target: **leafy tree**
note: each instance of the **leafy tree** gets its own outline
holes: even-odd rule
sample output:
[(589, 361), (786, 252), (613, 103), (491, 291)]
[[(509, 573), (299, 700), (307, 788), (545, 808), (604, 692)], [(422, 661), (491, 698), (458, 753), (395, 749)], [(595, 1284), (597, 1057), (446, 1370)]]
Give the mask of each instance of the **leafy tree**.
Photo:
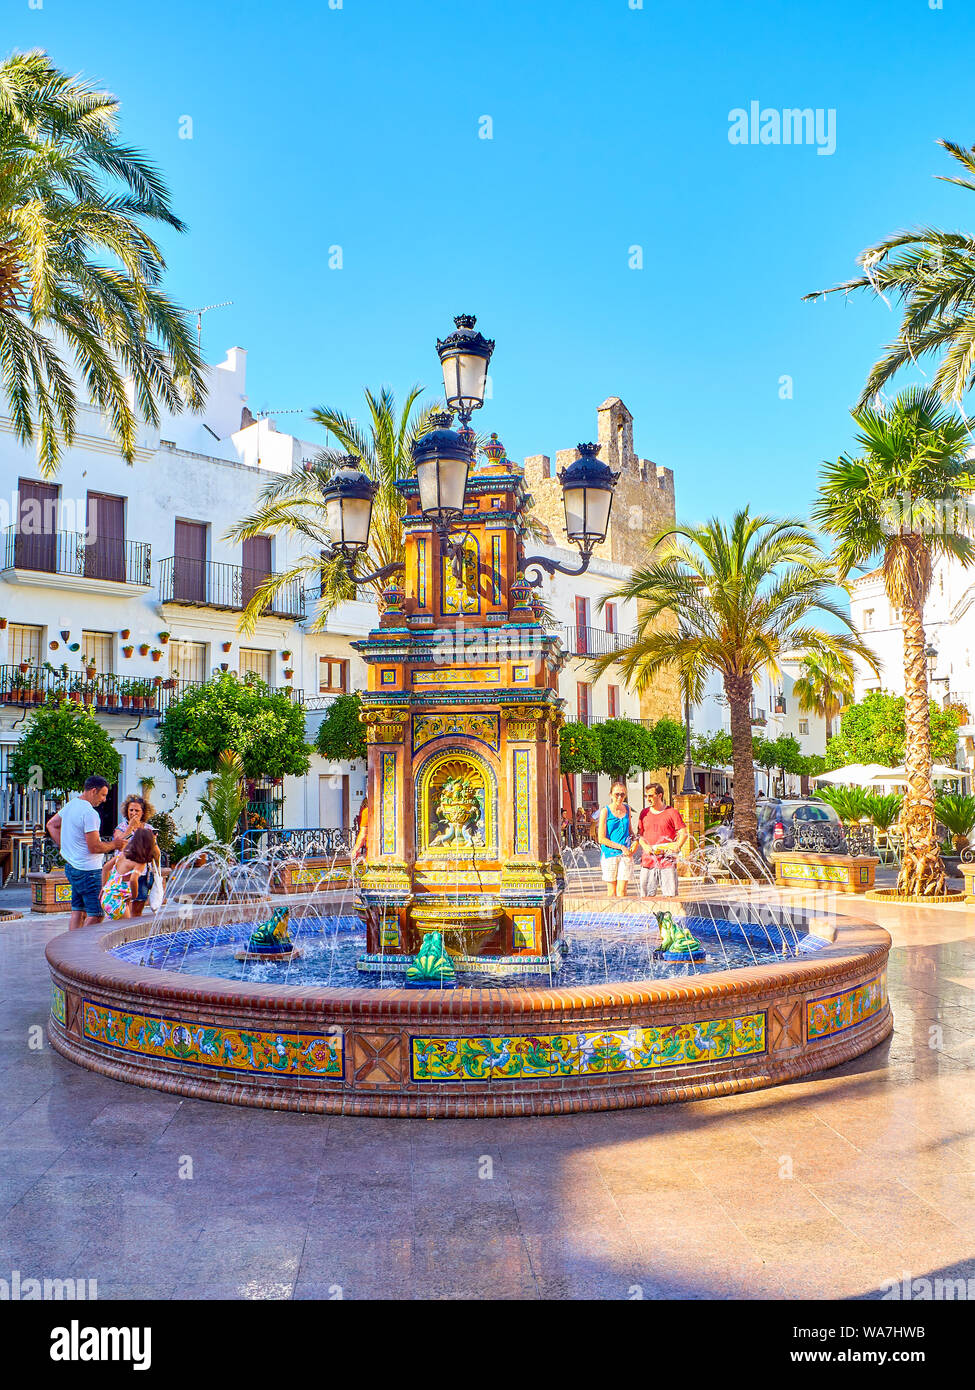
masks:
[[(851, 619), (833, 597), (834, 572), (808, 527), (802, 521), (751, 515), (745, 507), (727, 525), (716, 517), (698, 527), (672, 526), (651, 539), (650, 546), (659, 548), (612, 597), (637, 600), (637, 627), (630, 644), (593, 662), (597, 674), (617, 662), (627, 683), (641, 692), (662, 672), (674, 670), (688, 687), (714, 672), (720, 673), (730, 709), (735, 777), (735, 836), (754, 845), (757, 839), (752, 752), (751, 704), (757, 677), (789, 653), (826, 650), (867, 654), (861, 638), (852, 631)], [(848, 631), (832, 632), (809, 621), (815, 611), (827, 613)]]
[[(752, 735), (752, 751), (753, 761), (765, 770), (767, 778), (766, 792), (770, 793), (771, 772), (777, 765), (777, 752), (774, 741), (760, 735)], [(737, 803), (737, 797), (738, 783), (736, 778), (735, 786)]]
[(213, 839), (222, 848), (231, 848), (238, 837), (240, 822), (247, 805), (247, 799), (243, 789), (243, 763), (241, 757), (235, 752), (229, 750), (222, 753), (218, 760), (216, 775), (212, 778), (208, 796), (200, 799), (201, 808), (210, 826)]
[[(826, 754), (827, 769), (833, 770), (857, 763), (875, 763), (892, 768), (904, 762), (906, 741), (905, 714), (905, 697), (882, 691), (874, 691), (865, 695), (863, 700), (847, 707), (842, 714), (840, 732), (829, 741)], [(953, 762), (957, 737), (958, 715), (954, 709), (943, 710), (934, 700), (928, 700), (928, 708), (931, 754), (938, 761)]]
[(716, 732), (695, 736), (692, 742), (692, 753), (695, 763), (709, 771), (730, 765), (733, 753), (731, 735), (727, 731), (721, 730)]
[(304, 708), (283, 692), (272, 692), (265, 683), (250, 675), (242, 680), (233, 673), (226, 671), (201, 686), (189, 688), (181, 698), (170, 703), (163, 717), (160, 736), (160, 758), (172, 772), (216, 772), (222, 752), (230, 750), (241, 755), (244, 776), (249, 779), (304, 775), (308, 771), (310, 747), (304, 737)]
[(944, 408), (935, 390), (914, 387), (879, 408), (861, 407), (852, 415), (858, 430), (859, 457), (843, 456), (825, 466), (814, 520), (836, 538), (837, 577), (842, 583), (855, 568), (878, 563), (889, 603), (901, 612), (907, 733), (904, 751), (907, 790), (901, 820), (906, 845), (897, 886), (900, 893), (912, 896), (941, 895), (945, 890), (945, 873), (940, 857), (931, 773), (932, 745), (923, 617), (936, 557), (948, 557), (967, 567), (975, 561), (975, 549), (967, 527), (957, 525), (956, 509), (966, 506), (975, 482), (968, 455), (970, 440), (968, 425), (961, 415)]
[(801, 775), (805, 762), (801, 747), (794, 736), (783, 734), (773, 741), (772, 746), (775, 758), (774, 765), (783, 776), (783, 789), (785, 774)]
[(653, 726), (651, 730), (658, 760), (654, 766), (658, 768), (666, 768), (671, 776), (675, 767), (683, 762), (685, 757), (685, 728), (683, 724), (663, 716)]
[(854, 673), (852, 660), (845, 654), (823, 653), (808, 653), (802, 658), (800, 675), (794, 680), (793, 693), (802, 712), (815, 714), (824, 718), (826, 742), (832, 735), (832, 724), (844, 706), (853, 696)]
[(575, 721), (564, 724), (560, 732), (560, 772), (567, 777), (581, 773), (596, 774), (601, 771), (600, 742), (597, 730), (599, 726), (590, 726), (584, 723)]
[(614, 778), (628, 778), (635, 770), (647, 770), (662, 766), (652, 732), (642, 725), (626, 719), (610, 719), (595, 727), (598, 739), (601, 770)]
[[(927, 354), (941, 355), (932, 383), (943, 400), (961, 402), (965, 391), (975, 383), (975, 241), (970, 234), (926, 227), (895, 233), (861, 252), (857, 258), (864, 274), (831, 289), (804, 296), (809, 299), (840, 291), (865, 290), (879, 297), (899, 301), (904, 311), (898, 334), (868, 375), (860, 400), (861, 406), (877, 396), (901, 368), (914, 365)], [(968, 177), (937, 177), (975, 192), (975, 151), (944, 140), (938, 142), (958, 163)]]
[(34, 711), (14, 750), (10, 765), (10, 777), (14, 782), (35, 785), (39, 768), (43, 786), (64, 794), (81, 790), (87, 777), (94, 775), (103, 776), (111, 785), (118, 781), (122, 760), (90, 708), (66, 699), (58, 703), (45, 703)]
[(804, 765), (801, 769), (801, 774), (809, 778), (813, 778), (819, 776), (826, 771), (826, 760), (821, 754), (811, 754), (806, 756), (804, 761)]
[(78, 406), (76, 381), (103, 414), (127, 463), (134, 461), (139, 417), (158, 425), (160, 405), (172, 412), (201, 407), (206, 393), (196, 338), (184, 314), (160, 288), (166, 260), (148, 232), (153, 223), (182, 232), (163, 180), (139, 152), (121, 142), (117, 131), (118, 99), (58, 70), (44, 52), (14, 53), (0, 64), (0, 385), (17, 440), (25, 445), (36, 440), (40, 470), (46, 477), (56, 473), (63, 447), (74, 439)]
[(354, 761), (367, 758), (367, 751), (364, 726), (361, 721), (361, 696), (357, 692), (337, 696), (328, 708), (316, 734), (314, 746), (323, 757), (330, 761)]

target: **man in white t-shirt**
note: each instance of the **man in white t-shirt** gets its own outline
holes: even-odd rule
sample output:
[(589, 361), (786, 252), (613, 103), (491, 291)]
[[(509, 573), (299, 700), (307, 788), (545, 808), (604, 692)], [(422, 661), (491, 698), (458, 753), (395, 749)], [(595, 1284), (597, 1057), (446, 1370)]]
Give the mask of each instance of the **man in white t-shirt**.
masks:
[(46, 828), (64, 857), (66, 875), (71, 886), (71, 912), (68, 930), (99, 923), (104, 915), (101, 904), (102, 856), (122, 847), (123, 835), (117, 830), (111, 842), (101, 839), (100, 819), (95, 808), (104, 802), (108, 794), (108, 783), (103, 777), (93, 776), (85, 780), (84, 789), (78, 797), (65, 803), (61, 810), (48, 820)]

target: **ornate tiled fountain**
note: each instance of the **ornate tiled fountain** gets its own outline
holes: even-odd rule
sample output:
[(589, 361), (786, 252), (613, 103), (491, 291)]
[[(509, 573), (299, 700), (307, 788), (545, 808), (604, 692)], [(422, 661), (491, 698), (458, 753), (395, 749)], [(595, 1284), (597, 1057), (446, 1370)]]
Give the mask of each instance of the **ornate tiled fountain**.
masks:
[[(618, 1108), (717, 1095), (803, 1078), (863, 1053), (885, 1039), (893, 1027), (885, 984), (889, 936), (868, 920), (769, 905), (767, 896), (682, 901), (683, 919), (653, 919), (632, 900), (592, 912), (592, 903), (567, 897), (558, 843), (561, 645), (544, 623), (533, 581), (553, 562), (524, 554), (531, 500), (521, 472), (494, 435), (475, 460), (469, 414), (483, 399), (489, 345), (464, 316), (440, 348), (448, 401), (461, 410), (462, 428), (443, 416), (415, 447), (416, 477), (404, 482), (406, 562), (377, 573), (388, 582), (380, 626), (358, 645), (370, 672), (362, 707), (368, 741), (370, 821), (367, 859), (358, 884), (361, 943), (348, 981), (334, 987), (310, 972), (320, 946), (311, 912), (334, 924), (345, 919), (336, 889), (326, 888), (272, 904), (247, 902), (167, 907), (158, 917), (64, 934), (46, 948), (52, 974), (51, 1041), (64, 1057), (112, 1077), (185, 1095), (275, 1108), (372, 1115), (520, 1115)], [(580, 546), (580, 574), (606, 528), (615, 477), (588, 444), (562, 474), (568, 535)], [(570, 974), (575, 956), (563, 965), (567, 908), (574, 909), (576, 950), (607, 927), (654, 935), (645, 977)], [(373, 487), (351, 459), (324, 494), (329, 527), (353, 577), (368, 534)], [(732, 965), (720, 934), (709, 939), (697, 925), (727, 919), (725, 926), (768, 947)], [(233, 979), (213, 965), (221, 951), (232, 963)], [(204, 974), (173, 967), (196, 956)]]

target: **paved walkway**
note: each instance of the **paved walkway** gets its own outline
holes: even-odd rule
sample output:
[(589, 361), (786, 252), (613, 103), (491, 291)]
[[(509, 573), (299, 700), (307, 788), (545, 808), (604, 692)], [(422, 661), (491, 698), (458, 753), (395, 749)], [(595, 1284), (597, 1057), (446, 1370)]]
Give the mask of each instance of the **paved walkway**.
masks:
[(50, 997), (43, 945), (63, 927), (64, 919), (29, 918), (0, 925), (0, 1276), (97, 1278), (99, 1297), (233, 1298), (610, 1298), (720, 1298), (879, 1297), (887, 1280), (938, 1275), (975, 1279), (975, 917), (965, 908), (910, 910), (875, 904), (876, 917), (894, 936), (890, 975), (895, 1037), (871, 1054), (820, 1078), (745, 1096), (626, 1112), (546, 1119), (451, 1121), (394, 1121), (304, 1116), (214, 1105), (137, 1089), (78, 1069), (38, 1042)]

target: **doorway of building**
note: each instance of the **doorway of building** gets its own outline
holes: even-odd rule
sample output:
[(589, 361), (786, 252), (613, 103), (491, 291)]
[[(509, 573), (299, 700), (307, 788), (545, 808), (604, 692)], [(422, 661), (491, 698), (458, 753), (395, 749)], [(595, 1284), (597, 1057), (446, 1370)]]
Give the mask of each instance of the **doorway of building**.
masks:
[(340, 774), (319, 774), (319, 827), (329, 829), (348, 828), (350, 803), (349, 776)]

